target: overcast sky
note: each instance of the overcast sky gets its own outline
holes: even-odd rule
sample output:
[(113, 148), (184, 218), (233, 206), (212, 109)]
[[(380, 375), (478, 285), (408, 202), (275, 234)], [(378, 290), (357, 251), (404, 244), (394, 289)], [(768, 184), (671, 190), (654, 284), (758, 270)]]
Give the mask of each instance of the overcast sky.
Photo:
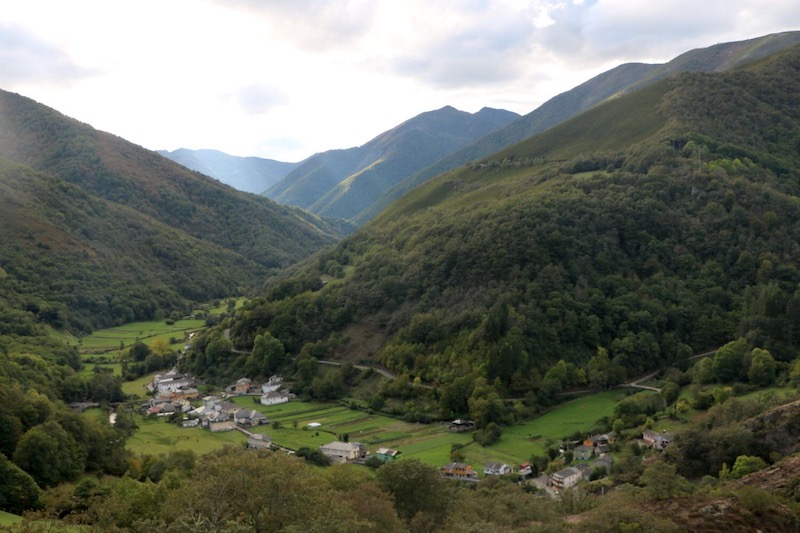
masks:
[(21, 93), (77, 119), (151, 149), (214, 148), (236, 155), (298, 161), (320, 151), (358, 146), (411, 117), (447, 105), (473, 113), (486, 106), (526, 114), (550, 98), (622, 62), (664, 62), (690, 49), (800, 28), (800, 5), (794, 0), (252, 0), (7, 0), (0, 3), (0, 89)]

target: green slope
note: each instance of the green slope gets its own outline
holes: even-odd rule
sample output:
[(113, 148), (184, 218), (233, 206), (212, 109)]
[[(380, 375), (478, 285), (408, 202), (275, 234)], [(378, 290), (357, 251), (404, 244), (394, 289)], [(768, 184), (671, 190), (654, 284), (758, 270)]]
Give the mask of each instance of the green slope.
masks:
[(400, 182), (373, 203), (371, 207), (360, 214), (354, 221), (361, 224), (375, 217), (392, 202), (434, 176), (501, 150), (560, 123), (610, 99), (636, 91), (664, 78), (682, 72), (712, 72), (729, 70), (763, 58), (800, 42), (800, 32), (785, 32), (738, 42), (724, 43), (705, 48), (689, 51), (662, 65), (636, 64), (624, 64), (599, 75), (566, 92), (551, 99), (538, 108), (505, 127), (450, 155)]
[(22, 96), (0, 91), (0, 155), (77, 185), (86, 192), (126, 206), (189, 234), (227, 248), (265, 266), (280, 267), (290, 264), (331, 243), (340, 236), (337, 228), (308, 213), (278, 205), (262, 197), (239, 192), (214, 180), (191, 171), (167, 159), (117, 137), (94, 129)]
[[(746, 334), (785, 361), (793, 357), (800, 339), (794, 310), (800, 300), (800, 248), (796, 244), (796, 220), (800, 219), (800, 166), (799, 49), (795, 48), (744, 70), (713, 74), (685, 74), (609, 102), (541, 134), (471, 165), (440, 176), (402, 199), (355, 234), (272, 288), (271, 294), (243, 310), (233, 328), (234, 339), (242, 348), (251, 345), (255, 333), (268, 329), (290, 352), (318, 351), (326, 357), (347, 356), (350, 360), (373, 359), (397, 371), (441, 384), (444, 417), (467, 404), (445, 400), (458, 379), (468, 380), (467, 395), (483, 380), (502, 397), (532, 394), (542, 400), (581, 378), (558, 374), (558, 360), (584, 367), (600, 346), (608, 351), (610, 364), (603, 378), (618, 381)], [(323, 287), (320, 276), (335, 277)]]

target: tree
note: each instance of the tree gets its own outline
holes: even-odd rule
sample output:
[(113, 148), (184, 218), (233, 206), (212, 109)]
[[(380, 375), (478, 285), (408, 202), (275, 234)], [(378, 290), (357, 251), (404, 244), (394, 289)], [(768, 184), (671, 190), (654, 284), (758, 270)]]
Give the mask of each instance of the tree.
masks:
[(771, 385), (775, 380), (777, 365), (775, 360), (769, 351), (759, 348), (754, 348), (751, 353), (752, 356), (749, 370), (748, 371), (748, 378), (750, 382), (759, 387), (765, 387)]
[(18, 466), (7, 459), (5, 455), (0, 452), (0, 510), (12, 513), (19, 514), (27, 510), (39, 507), (41, 492), (34, 479)]
[(745, 358), (748, 352), (748, 344), (744, 337), (725, 345), (720, 348), (715, 355), (712, 366), (714, 375), (719, 382), (726, 382), (735, 381), (744, 377), (743, 366)]
[(13, 457), (14, 463), (31, 475), (38, 484), (43, 487), (53, 486), (63, 481), (72, 480), (84, 471), (85, 463), (85, 452), (78, 444), (73, 437), (69, 434), (54, 420), (50, 420), (31, 429), (20, 438)]
[(150, 347), (146, 344), (140, 341), (136, 341), (129, 350), (129, 355), (132, 360), (136, 362), (140, 362), (144, 361), (147, 356), (151, 353)]
[(435, 469), (422, 463), (417, 458), (387, 463), (377, 470), (377, 481), (382, 490), (394, 497), (395, 507), (400, 517), (409, 523), (419, 512), (443, 518), (449, 504), (447, 487)]
[(766, 467), (765, 461), (759, 457), (755, 456), (740, 455), (736, 459), (734, 465), (730, 471), (730, 477), (734, 479), (738, 479), (748, 474), (761, 470)]
[(677, 495), (681, 489), (681, 482), (682, 478), (677, 474), (675, 465), (667, 463), (663, 461), (657, 461), (646, 467), (642, 474), (640, 481), (645, 486), (647, 494), (653, 499), (659, 500), (671, 498)]
[(190, 482), (183, 485), (180, 490), (172, 491), (162, 507), (162, 517), (173, 531), (221, 530), (280, 531), (290, 529), (296, 531), (349, 531), (355, 519), (353, 511), (346, 506), (330, 504), (335, 498), (333, 489), (299, 458), (262, 450), (246, 450), (231, 448), (204, 457), (197, 465)]

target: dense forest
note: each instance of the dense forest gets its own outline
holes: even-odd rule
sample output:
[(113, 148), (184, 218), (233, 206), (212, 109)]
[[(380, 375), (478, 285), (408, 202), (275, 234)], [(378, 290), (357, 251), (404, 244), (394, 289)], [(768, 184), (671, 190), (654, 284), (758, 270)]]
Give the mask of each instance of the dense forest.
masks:
[(340, 222), (323, 220), (300, 210), (284, 207), (259, 196), (241, 193), (121, 139), (99, 131), (22, 96), (0, 91), (0, 218), (4, 230), (0, 236), (0, 299), (13, 308), (31, 311), (42, 321), (81, 335), (96, 328), (129, 322), (191, 313), (193, 304), (224, 296), (239, 295), (259, 286), (270, 273), (296, 262), (338, 239), (349, 228)]
[[(121, 142), (93, 143), (102, 135), (27, 102), (10, 112), (17, 95), (0, 94), (0, 119), (26, 128), (2, 129), (0, 173), (0, 258), (0, 510), (27, 514), (21, 531), (75, 528), (108, 531), (564, 531), (670, 531), (760, 528), (796, 532), (800, 497), (800, 402), (786, 400), (800, 385), (800, 249), (797, 238), (800, 221), (800, 47), (734, 71), (715, 74), (682, 74), (621, 97), (504, 151), (440, 176), (399, 200), (361, 230), (295, 266), (276, 271), (330, 242), (342, 227), (304, 215), (281, 217), (276, 229), (292, 246), (277, 251), (263, 244), (275, 235), (248, 220), (269, 224), (277, 211), (257, 207), (265, 203), (158, 164), (176, 183), (172, 189), (129, 163), (153, 157)], [(192, 451), (135, 455), (125, 445), (138, 420), (125, 405), (119, 377), (105, 371), (81, 372), (81, 357), (53, 328), (86, 332), (97, 326), (188, 313), (201, 297), (245, 291), (259, 293), (196, 336), (179, 365), (214, 386), (240, 378), (284, 374), (298, 397), (325, 400), (346, 397), (378, 373), (352, 365), (382, 367), (397, 375), (368, 391), (368, 406), (349, 406), (423, 422), (467, 416), (477, 423), (474, 446), (492, 446), (506, 426), (545, 410), (575, 391), (605, 390), (658, 369), (658, 389), (624, 395), (592, 431), (615, 432), (612, 469), (553, 500), (513, 477), (491, 477), (469, 484), (442, 479), (437, 469), (410, 458), (379, 465), (323, 467), (309, 448), (290, 454), (232, 446), (198, 458)], [(536, 473), (552, 473), (572, 461), (569, 445), (580, 433), (547, 444), (546, 455), (529, 458)], [(660, 419), (684, 425), (662, 454), (636, 442)], [(128, 354), (138, 372), (148, 365), (147, 347), (137, 342)], [(99, 416), (70, 409), (67, 403), (90, 401), (103, 405)], [(118, 406), (113, 426), (105, 415), (111, 404)], [(321, 371), (318, 359), (344, 363)], [(690, 361), (700, 351), (714, 356)], [(693, 409), (697, 419), (679, 417)]]
[(474, 407), (491, 398), (527, 397), (530, 404), (547, 405), (559, 393), (572, 387), (606, 387), (742, 337), (782, 361), (792, 360), (798, 345), (800, 320), (798, 221), (800, 115), (797, 80), (800, 50), (795, 49), (746, 68), (722, 74), (683, 74), (606, 104), (490, 158), (442, 176), (405, 197), (356, 234), (272, 284), (266, 297), (253, 299), (233, 320), (195, 345), (194, 357), (185, 363), (199, 373), (222, 375), (243, 371), (243, 358), (206, 357), (219, 351), (223, 328), (230, 328), (232, 348), (251, 349), (257, 338), (277, 339), (286, 355), (303, 359), (337, 354), (345, 360), (373, 362), (440, 387), (423, 410), (433, 417), (471, 414), (486, 421), (507, 419), (500, 407), (494, 415), (478, 417)]

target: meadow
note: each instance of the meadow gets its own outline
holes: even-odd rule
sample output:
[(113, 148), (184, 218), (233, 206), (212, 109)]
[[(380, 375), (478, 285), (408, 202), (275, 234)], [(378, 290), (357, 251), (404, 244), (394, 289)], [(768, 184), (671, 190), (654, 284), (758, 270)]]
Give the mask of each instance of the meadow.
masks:
[(0, 511), (0, 528), (11, 527), (21, 522), (23, 517), (3, 511)]
[[(304, 447), (315, 448), (347, 435), (349, 440), (363, 443), (371, 453), (384, 446), (400, 450), (402, 458), (416, 458), (435, 467), (451, 462), (450, 455), (454, 446), (458, 447), (467, 462), (477, 466), (490, 461), (499, 461), (514, 465), (528, 461), (532, 455), (543, 455), (547, 446), (577, 431), (588, 432), (600, 418), (611, 415), (616, 401), (622, 395), (619, 390), (588, 395), (566, 403), (529, 422), (505, 428), (501, 440), (495, 444), (484, 448), (473, 441), (471, 433), (450, 433), (443, 423), (424, 424), (408, 422), (377, 413), (354, 409), (341, 404), (295, 401), (273, 406), (261, 406), (251, 395), (233, 398), (233, 402), (242, 407), (253, 408), (266, 415), (270, 421), (280, 423), (277, 430), (273, 424), (252, 428), (254, 432), (268, 434), (276, 445), (295, 450)], [(128, 442), (128, 448), (135, 453), (159, 454), (174, 449), (192, 449), (200, 455), (228, 444), (243, 444), (247, 438), (238, 431), (214, 434), (197, 428), (182, 428), (159, 419), (142, 419), (135, 434)], [(320, 427), (309, 427), (313, 422)]]
[(173, 324), (167, 324), (164, 320), (158, 321), (136, 322), (114, 327), (97, 330), (78, 341), (78, 349), (83, 354), (105, 354), (111, 352), (117, 352), (122, 348), (127, 347), (139, 341), (149, 344), (160, 338), (168, 342), (172, 339), (182, 341), (189, 333), (202, 329), (205, 325), (205, 321), (200, 319), (176, 320)]

